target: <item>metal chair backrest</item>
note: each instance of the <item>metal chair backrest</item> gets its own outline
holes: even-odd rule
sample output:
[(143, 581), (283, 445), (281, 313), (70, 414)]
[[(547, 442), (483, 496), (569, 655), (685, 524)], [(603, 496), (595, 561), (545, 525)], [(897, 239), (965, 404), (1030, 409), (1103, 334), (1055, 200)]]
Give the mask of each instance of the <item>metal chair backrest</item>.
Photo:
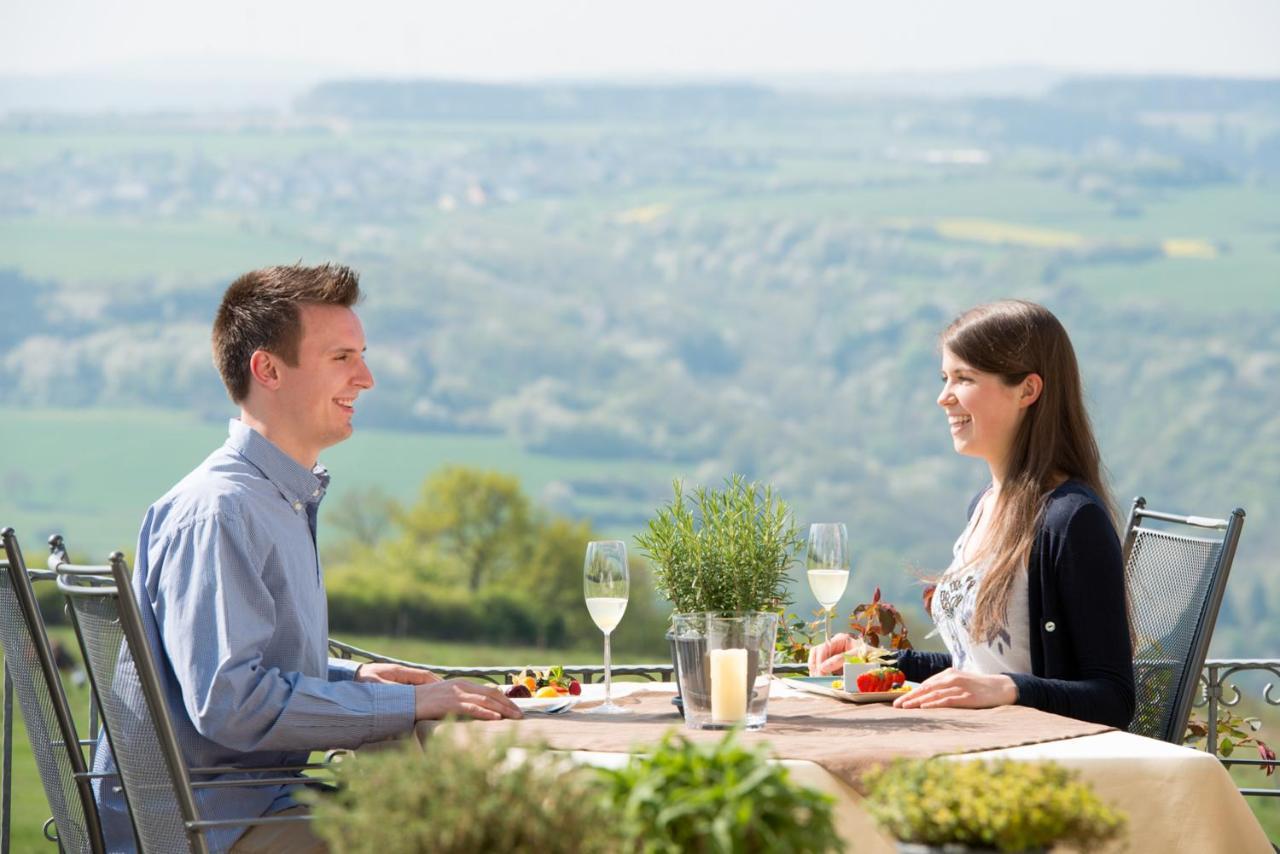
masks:
[(68, 599), (73, 622), (103, 719), (103, 723), (121, 779), (139, 846), (144, 853), (207, 852), (204, 836), (193, 826), (199, 819), (193, 791), (168, 712), (155, 663), (146, 639), (123, 555), (117, 551), (106, 566), (76, 566), (63, 563), (56, 567), (58, 587)]
[(7, 561), (0, 573), (0, 643), (27, 730), (35, 761), (53, 816), (60, 848), (68, 852), (103, 852), (105, 848), (98, 815), (82, 747), (32, 585), (32, 577), (52, 581), (53, 573), (28, 569), (12, 527), (0, 532)]
[(1134, 640), (1134, 665), (1136, 685), (1136, 711), (1128, 731), (1181, 745), (1246, 513), (1237, 507), (1226, 520), (1149, 511), (1142, 496), (1134, 500), (1124, 539), (1123, 553)]

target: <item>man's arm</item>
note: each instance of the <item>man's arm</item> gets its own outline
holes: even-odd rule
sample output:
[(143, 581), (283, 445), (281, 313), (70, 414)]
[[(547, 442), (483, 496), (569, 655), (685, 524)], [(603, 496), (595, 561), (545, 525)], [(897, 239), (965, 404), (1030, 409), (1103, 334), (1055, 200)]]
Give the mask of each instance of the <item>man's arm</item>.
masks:
[(238, 516), (224, 513), (194, 522), (148, 548), (152, 572), (159, 572), (154, 609), (164, 649), (181, 688), (185, 711), (198, 732), (212, 741), (242, 752), (350, 747), (407, 731), (415, 719), (415, 689), (408, 685), (337, 681), (267, 666), (261, 657), (274, 632), (276, 603), (261, 576), (262, 556), (252, 555), (246, 529)]

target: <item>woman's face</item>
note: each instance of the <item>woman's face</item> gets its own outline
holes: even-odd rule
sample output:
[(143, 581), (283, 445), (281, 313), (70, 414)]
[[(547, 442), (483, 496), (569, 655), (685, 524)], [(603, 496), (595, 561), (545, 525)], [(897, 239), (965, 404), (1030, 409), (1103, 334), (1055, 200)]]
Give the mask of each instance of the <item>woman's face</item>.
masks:
[(944, 347), (941, 368), (942, 390), (936, 401), (946, 412), (955, 451), (959, 453), (984, 459), (996, 470), (1001, 467), (1011, 448), (1016, 432), (1028, 406), (1039, 396), (1039, 377), (1033, 374), (1020, 383), (1010, 386), (998, 375), (977, 370), (961, 360), (948, 349)]

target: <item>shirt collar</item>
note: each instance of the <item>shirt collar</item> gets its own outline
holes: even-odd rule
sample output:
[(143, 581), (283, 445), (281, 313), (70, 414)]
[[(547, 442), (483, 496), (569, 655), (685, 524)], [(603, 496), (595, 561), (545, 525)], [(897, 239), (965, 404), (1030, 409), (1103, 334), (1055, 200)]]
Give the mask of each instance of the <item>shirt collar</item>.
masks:
[(311, 471), (301, 465), (269, 440), (239, 420), (232, 418), (229, 423), (229, 435), (226, 445), (260, 470), (265, 477), (275, 485), (289, 502), (318, 503), (323, 497), (330, 481), (330, 476), (326, 468), (318, 463)]

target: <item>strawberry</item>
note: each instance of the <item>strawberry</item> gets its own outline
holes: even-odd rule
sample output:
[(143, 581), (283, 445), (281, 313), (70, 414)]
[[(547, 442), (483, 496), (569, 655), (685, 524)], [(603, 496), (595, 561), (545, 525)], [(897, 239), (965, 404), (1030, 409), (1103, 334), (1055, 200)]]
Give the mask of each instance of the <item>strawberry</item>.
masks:
[(569, 682), (568, 691), (570, 695), (580, 695), (582, 690), (581, 685), (578, 680), (574, 679)]
[(860, 692), (869, 693), (876, 693), (888, 691), (905, 681), (905, 675), (895, 667), (881, 667), (861, 674), (857, 677), (857, 687)]

